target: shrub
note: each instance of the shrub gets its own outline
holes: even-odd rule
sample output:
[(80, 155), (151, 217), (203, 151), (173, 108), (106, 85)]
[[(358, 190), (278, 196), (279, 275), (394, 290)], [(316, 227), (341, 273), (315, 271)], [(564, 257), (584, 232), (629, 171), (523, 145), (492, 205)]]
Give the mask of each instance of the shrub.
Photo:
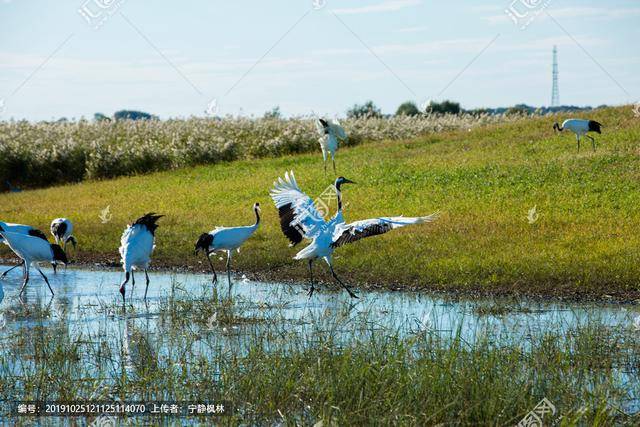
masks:
[(360, 118), (378, 118), (382, 117), (381, 111), (372, 101), (368, 101), (361, 105), (357, 104), (347, 111), (347, 118), (355, 119)]
[(447, 100), (440, 102), (430, 101), (429, 105), (426, 108), (426, 113), (445, 114), (461, 114), (461, 108), (459, 103)]
[(397, 116), (403, 116), (401, 115), (410, 116), (415, 116), (420, 114), (420, 112), (418, 108), (414, 102), (408, 101), (400, 105), (397, 110), (395, 114)]

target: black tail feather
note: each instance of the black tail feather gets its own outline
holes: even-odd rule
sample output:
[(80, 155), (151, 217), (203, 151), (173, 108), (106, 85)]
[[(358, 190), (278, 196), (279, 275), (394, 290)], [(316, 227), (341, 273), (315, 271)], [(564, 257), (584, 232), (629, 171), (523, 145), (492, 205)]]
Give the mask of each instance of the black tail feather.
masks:
[(48, 239), (44, 232), (40, 231), (42, 230), (34, 229), (32, 229), (28, 231), (28, 234), (31, 236), (40, 238), (46, 241), (48, 241)]
[(150, 212), (139, 218), (131, 226), (138, 225), (144, 225), (151, 234), (155, 234), (155, 230), (158, 228), (158, 224), (156, 223), (158, 219), (165, 215), (158, 215), (154, 212)]
[(589, 131), (598, 133), (599, 135), (601, 132), (601, 127), (603, 127), (603, 125), (596, 121), (592, 120), (590, 120), (588, 124), (589, 127)]
[(51, 244), (51, 246), (53, 253), (53, 260), (56, 261), (61, 262), (65, 265), (69, 263), (68, 259), (63, 249), (57, 244)]

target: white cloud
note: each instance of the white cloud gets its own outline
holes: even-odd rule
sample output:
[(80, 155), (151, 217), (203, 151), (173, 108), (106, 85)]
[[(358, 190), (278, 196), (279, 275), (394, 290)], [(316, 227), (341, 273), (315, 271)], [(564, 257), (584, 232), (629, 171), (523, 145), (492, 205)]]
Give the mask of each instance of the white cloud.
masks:
[(386, 12), (397, 11), (409, 7), (413, 7), (422, 4), (422, 0), (386, 0), (381, 3), (366, 6), (351, 8), (334, 9), (333, 12), (341, 15)]

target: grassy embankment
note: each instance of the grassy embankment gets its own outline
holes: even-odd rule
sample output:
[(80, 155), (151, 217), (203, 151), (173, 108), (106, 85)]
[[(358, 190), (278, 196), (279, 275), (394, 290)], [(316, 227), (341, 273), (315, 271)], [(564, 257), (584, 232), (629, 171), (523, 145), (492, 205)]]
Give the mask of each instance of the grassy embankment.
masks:
[[(632, 299), (639, 294), (640, 264), (640, 119), (634, 117), (630, 107), (594, 111), (590, 117), (604, 123), (604, 135), (595, 135), (600, 144), (595, 154), (587, 143), (578, 154), (572, 133), (554, 137), (551, 125), (555, 119), (548, 117), (436, 134), (410, 141), (370, 143), (339, 151), (337, 172), (359, 183), (344, 188), (347, 221), (382, 215), (420, 215), (439, 210), (443, 214), (437, 222), (396, 231), (340, 248), (335, 257), (336, 270), (353, 284), (372, 283), (393, 287), (596, 296), (607, 294)], [(333, 179), (324, 176), (320, 152), (309, 154), (219, 164), (105, 181), (93, 181), (47, 189), (0, 195), (0, 219), (47, 227), (52, 218), (65, 215), (75, 221), (80, 247), (76, 259), (84, 261), (116, 261), (120, 234), (126, 222), (149, 210), (165, 214), (158, 231), (155, 265), (206, 268), (202, 258), (193, 257), (193, 245), (198, 234), (219, 225), (249, 224), (254, 220), (250, 207), (256, 200), (263, 205), (264, 222), (258, 233), (233, 260), (235, 269), (280, 278), (305, 279), (307, 266), (290, 260), (298, 248), (290, 249), (279, 229), (276, 212), (267, 194), (272, 182), (286, 170), (293, 169), (303, 190), (315, 198)], [(100, 222), (99, 214), (108, 204), (114, 217), (106, 225)], [(535, 205), (540, 218), (532, 225), (527, 220), (527, 211)], [(224, 269), (224, 263), (216, 260), (217, 268)], [(321, 278), (329, 279), (323, 267)]]

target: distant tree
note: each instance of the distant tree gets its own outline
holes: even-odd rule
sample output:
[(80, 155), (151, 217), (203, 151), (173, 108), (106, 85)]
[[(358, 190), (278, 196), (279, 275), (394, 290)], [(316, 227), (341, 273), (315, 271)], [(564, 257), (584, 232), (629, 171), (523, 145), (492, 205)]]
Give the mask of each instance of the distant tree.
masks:
[(411, 101), (407, 101), (400, 105), (397, 110), (395, 114), (397, 116), (405, 115), (406, 116), (415, 116), (420, 114), (420, 112), (418, 108), (415, 103)]
[(430, 101), (429, 105), (426, 108), (425, 112), (429, 113), (444, 114), (458, 114), (462, 111), (459, 103), (448, 100), (445, 100), (441, 102)]
[(275, 106), (270, 110), (264, 113), (263, 118), (266, 119), (280, 119), (282, 116), (279, 106)]
[(111, 119), (107, 116), (102, 113), (98, 113), (100, 112), (94, 114), (94, 121), (98, 122), (107, 121), (111, 121)]
[(536, 109), (525, 104), (517, 104), (507, 109), (505, 113), (506, 115), (523, 114), (527, 114), (525, 115), (532, 114), (535, 110)]
[(158, 118), (157, 116), (144, 112), (132, 110), (121, 110), (114, 113), (114, 119), (117, 120), (157, 120)]
[(476, 116), (479, 116), (485, 114), (491, 114), (494, 112), (490, 109), (486, 108), (475, 108), (477, 109), (465, 110), (466, 113)]
[(347, 110), (347, 118), (363, 118), (367, 117), (378, 118), (382, 117), (381, 110), (370, 100), (361, 105), (355, 104), (351, 109)]

